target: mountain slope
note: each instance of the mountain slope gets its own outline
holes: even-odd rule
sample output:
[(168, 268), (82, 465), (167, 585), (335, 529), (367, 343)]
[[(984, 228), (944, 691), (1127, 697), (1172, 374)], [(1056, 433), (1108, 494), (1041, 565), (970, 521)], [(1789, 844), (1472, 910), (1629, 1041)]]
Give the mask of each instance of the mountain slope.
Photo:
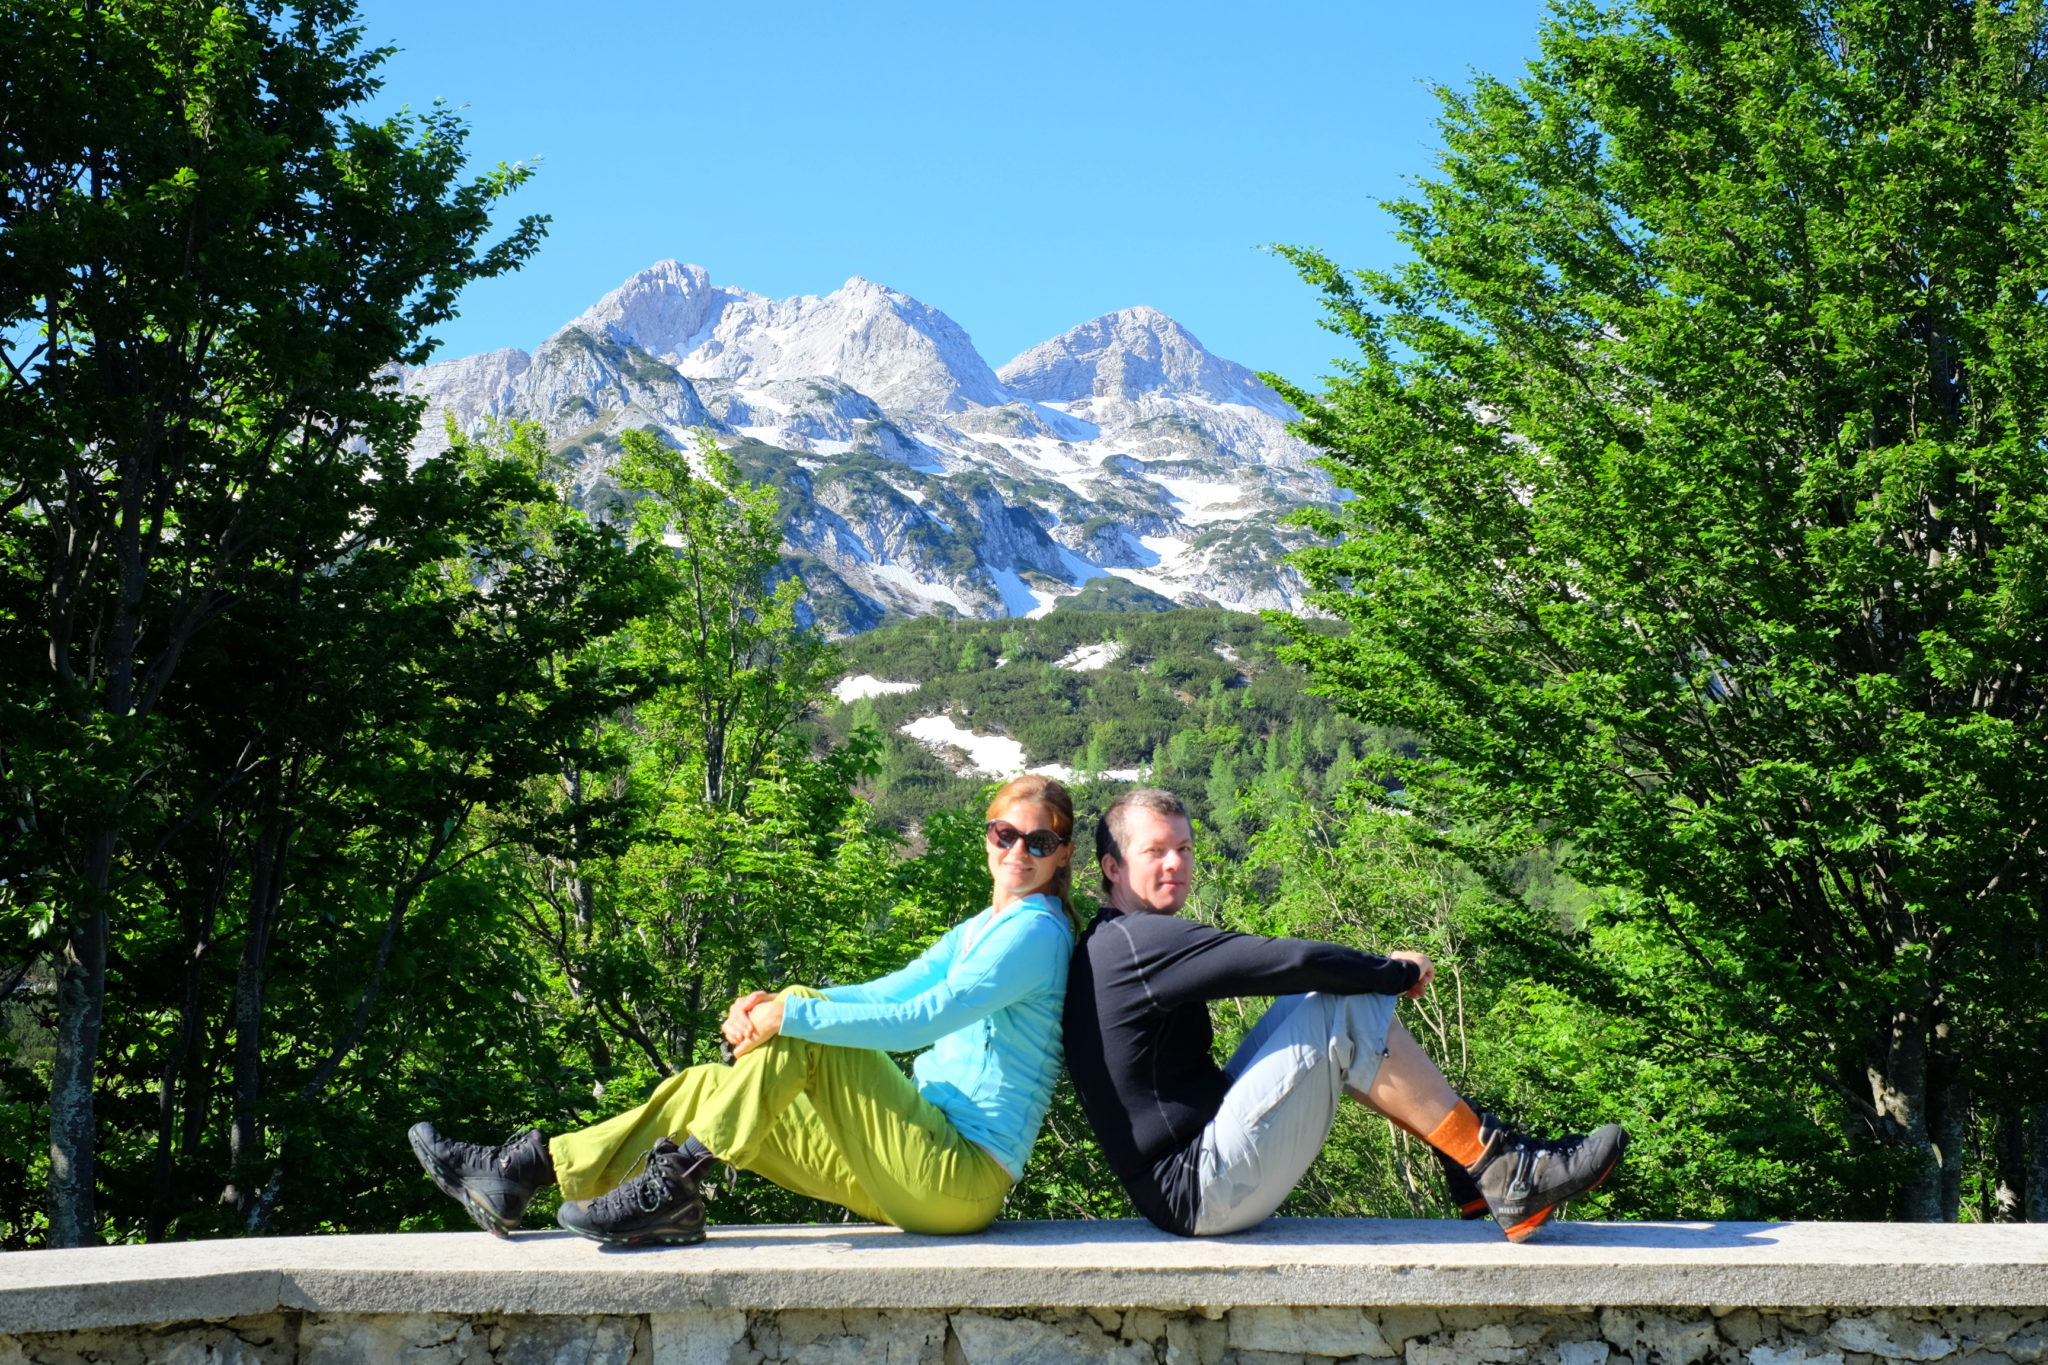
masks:
[(627, 280), (531, 353), (511, 349), (439, 363), (405, 373), (405, 389), (428, 400), (416, 454), (440, 448), (447, 420), (472, 433), (492, 419), (538, 420), (567, 459), (587, 505), (608, 506), (624, 495), (609, 480), (622, 431), (651, 430), (680, 445), (699, 427), (732, 448), (749, 475), (779, 489), (791, 570), (805, 577), (813, 611), (835, 633), (860, 631), (892, 616), (940, 613), (989, 618), (1042, 614), (1089, 579), (1112, 574), (1185, 605), (1296, 609), (1302, 583), (1280, 559), (1304, 534), (1281, 523), (1290, 509), (1334, 496), (1310, 449), (1284, 429), (1294, 413), (1246, 369), (1212, 354), (1170, 317), (1145, 307), (1098, 317), (992, 370), (961, 327), (937, 308), (859, 277), (830, 294), (778, 300), (715, 284), (701, 267), (665, 260)]

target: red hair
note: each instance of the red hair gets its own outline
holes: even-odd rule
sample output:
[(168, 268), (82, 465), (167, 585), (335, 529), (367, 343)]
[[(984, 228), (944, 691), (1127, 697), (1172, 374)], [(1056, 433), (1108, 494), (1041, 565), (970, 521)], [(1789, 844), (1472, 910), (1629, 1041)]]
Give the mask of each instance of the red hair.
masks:
[[(1023, 774), (1004, 783), (994, 794), (987, 808), (987, 818), (994, 819), (998, 811), (1020, 802), (1043, 804), (1053, 812), (1053, 828), (1066, 839), (1069, 847), (1073, 846), (1075, 816), (1072, 798), (1063, 784), (1051, 778), (1035, 774)], [(1041, 891), (1058, 898), (1062, 908), (1078, 932), (1080, 927), (1072, 901), (1072, 856), (1064, 863)]]

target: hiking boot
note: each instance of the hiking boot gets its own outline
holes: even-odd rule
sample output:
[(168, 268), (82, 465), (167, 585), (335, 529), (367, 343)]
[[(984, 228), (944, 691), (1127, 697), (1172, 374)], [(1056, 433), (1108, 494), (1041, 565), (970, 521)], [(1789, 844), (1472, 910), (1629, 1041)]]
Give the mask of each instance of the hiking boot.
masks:
[(1588, 1135), (1541, 1141), (1503, 1126), (1490, 1114), (1481, 1115), (1481, 1136), (1486, 1148), (1469, 1170), (1474, 1184), (1509, 1241), (1519, 1243), (1535, 1233), (1562, 1204), (1597, 1187), (1617, 1165), (1627, 1145), (1627, 1135), (1616, 1125), (1605, 1125)]
[(421, 1122), (410, 1128), (408, 1136), (413, 1152), (439, 1189), (462, 1204), (481, 1229), (503, 1238), (516, 1228), (537, 1192), (554, 1181), (553, 1165), (544, 1136), (536, 1129), (530, 1129), (501, 1146), (485, 1146), (443, 1138), (429, 1122)]
[(1489, 1212), (1487, 1203), (1471, 1173), (1448, 1154), (1432, 1147), (1430, 1150), (1441, 1166), (1448, 1200), (1457, 1211), (1459, 1219), (1468, 1221), (1487, 1217)]
[(586, 1201), (564, 1201), (556, 1217), (561, 1226), (586, 1238), (617, 1245), (634, 1246), (654, 1244), (687, 1245), (705, 1241), (705, 1207), (697, 1175), (707, 1163), (663, 1136), (643, 1158), (644, 1168), (607, 1193)]

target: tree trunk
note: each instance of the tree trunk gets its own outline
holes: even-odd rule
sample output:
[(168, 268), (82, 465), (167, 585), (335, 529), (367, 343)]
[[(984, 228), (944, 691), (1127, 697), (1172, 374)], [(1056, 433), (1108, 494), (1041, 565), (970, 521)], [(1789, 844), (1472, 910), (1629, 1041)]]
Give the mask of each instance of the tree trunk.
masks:
[(2048, 1102), (2032, 1107), (2026, 1124), (2024, 1181), (2025, 1185), (2023, 1209), (2027, 1221), (2039, 1224), (2048, 1224)]
[(93, 832), (87, 844), (82, 888), (76, 896), (58, 961), (56, 1050), (50, 1100), (50, 1245), (62, 1248), (88, 1246), (97, 1243), (96, 1188), (96, 1066), (105, 1006), (107, 941), (109, 932), (108, 889), (118, 832), (110, 828)]
[(1875, 1115), (1874, 1130), (1884, 1145), (1917, 1158), (1917, 1167), (1898, 1184), (1893, 1193), (1892, 1216), (1901, 1221), (1942, 1222), (1945, 1179), (1942, 1157), (1930, 1124), (1930, 1062), (1926, 1020), (1904, 1011), (1892, 1017), (1888, 1034), (1873, 1047), (1866, 1069), (1866, 1081)]
[(595, 884), (579, 873), (589, 849), (589, 821), (583, 799), (584, 775), (580, 768), (572, 765), (566, 772), (566, 797), (573, 819), (573, 838), (570, 855), (565, 867), (577, 928), (586, 935), (593, 929), (595, 915)]
[(229, 1178), (220, 1202), (243, 1213), (249, 1197), (242, 1184), (258, 1154), (260, 1135), (257, 1114), (261, 1098), (261, 1059), (264, 968), (277, 905), (282, 895), (285, 835), (278, 820), (266, 820), (255, 842), (252, 859), (249, 916), (237, 978), (234, 1011), (236, 1041), (231, 1082), (233, 1113), (230, 1129)]
[(1991, 1160), (1993, 1177), (1986, 1210), (1989, 1221), (2008, 1223), (2027, 1221), (2026, 1200), (2028, 1191), (2026, 1110), (2008, 1110), (1998, 1114), (1994, 1120)]
[(1944, 1053), (1937, 1053), (1930, 1059), (1929, 1104), (1929, 1125), (1934, 1155), (1939, 1164), (1939, 1192), (1940, 1222), (1959, 1222), (1962, 1202), (1962, 1175), (1966, 1162), (1968, 1103), (1967, 1088), (1958, 1075), (1953, 1061)]
[(192, 1055), (199, 1030), (205, 962), (214, 931), (218, 907), (225, 890), (228, 872), (226, 840), (217, 838), (205, 903), (188, 926), (189, 951), (186, 955), (177, 1038), (166, 1057), (159, 1085), (156, 1147), (145, 1236), (148, 1242), (161, 1241), (170, 1218), (175, 1179), (174, 1144), (178, 1082)]

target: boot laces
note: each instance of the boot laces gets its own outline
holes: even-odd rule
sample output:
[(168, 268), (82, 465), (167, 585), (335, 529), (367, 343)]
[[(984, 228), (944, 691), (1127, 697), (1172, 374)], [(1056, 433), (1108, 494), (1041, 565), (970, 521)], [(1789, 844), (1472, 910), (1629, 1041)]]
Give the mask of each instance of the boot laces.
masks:
[(492, 1164), (499, 1173), (509, 1178), (516, 1178), (514, 1165), (526, 1156), (530, 1142), (527, 1133), (513, 1140), (490, 1150)]
[(1533, 1141), (1517, 1141), (1515, 1149), (1516, 1162), (1508, 1189), (1511, 1196), (1520, 1197), (1528, 1195), (1535, 1186), (1538, 1175), (1545, 1163), (1553, 1158), (1566, 1162), (1583, 1141), (1583, 1137), (1574, 1136), (1545, 1142)]
[(445, 1160), (465, 1172), (475, 1172), (502, 1168), (504, 1148), (442, 1138), (440, 1140)]
[(637, 1158), (624, 1179), (613, 1189), (593, 1200), (590, 1206), (594, 1212), (609, 1213), (623, 1211), (628, 1206), (639, 1213), (652, 1215), (671, 1198), (671, 1181), (662, 1169), (657, 1152), (651, 1147)]
[(1528, 1195), (1533, 1187), (1534, 1176), (1538, 1165), (1545, 1153), (1526, 1143), (1517, 1143), (1515, 1151), (1515, 1165), (1508, 1187), (1508, 1192), (1511, 1197), (1519, 1198)]

